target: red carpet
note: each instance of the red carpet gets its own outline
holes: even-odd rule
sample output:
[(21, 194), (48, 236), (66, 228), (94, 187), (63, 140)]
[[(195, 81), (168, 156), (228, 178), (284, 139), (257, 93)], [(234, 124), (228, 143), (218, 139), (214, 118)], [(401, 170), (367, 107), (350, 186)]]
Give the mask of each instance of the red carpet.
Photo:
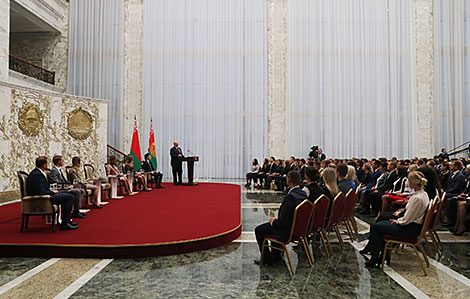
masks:
[(165, 184), (166, 189), (155, 189), (149, 192), (141, 192), (135, 196), (109, 200), (110, 203), (100, 210), (91, 210), (85, 219), (78, 219), (80, 229), (73, 231), (58, 231), (52, 233), (50, 228), (40, 216), (30, 217), (29, 227), (24, 233), (20, 233), (21, 203), (10, 204), (0, 207), (0, 256), (36, 256), (79, 257), (131, 257), (175, 254), (210, 248), (230, 242), (241, 234), (241, 213), (240, 186), (228, 184), (210, 183), (202, 183), (194, 187)]

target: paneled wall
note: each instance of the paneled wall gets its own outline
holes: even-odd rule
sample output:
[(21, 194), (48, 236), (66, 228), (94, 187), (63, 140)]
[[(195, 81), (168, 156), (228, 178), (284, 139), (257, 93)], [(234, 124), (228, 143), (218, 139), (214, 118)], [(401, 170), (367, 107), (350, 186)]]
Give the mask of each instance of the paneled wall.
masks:
[(18, 189), (17, 171), (21, 170), (29, 172), (35, 167), (34, 162), (36, 157), (42, 155), (52, 158), (53, 155), (59, 154), (64, 156), (66, 165), (70, 165), (73, 156), (80, 156), (83, 163), (95, 164), (102, 173), (106, 157), (107, 135), (107, 109), (108, 101), (72, 96), (33, 89), (7, 83), (0, 81), (0, 102), (2, 108), (0, 114), (0, 192)]

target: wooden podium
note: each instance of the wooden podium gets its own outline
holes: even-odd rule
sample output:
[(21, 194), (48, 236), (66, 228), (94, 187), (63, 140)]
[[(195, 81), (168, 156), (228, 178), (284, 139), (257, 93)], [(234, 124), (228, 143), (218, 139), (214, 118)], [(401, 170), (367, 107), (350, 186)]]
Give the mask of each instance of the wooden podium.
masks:
[(199, 161), (199, 157), (197, 156), (192, 156), (188, 157), (184, 157), (183, 160), (187, 162), (188, 176), (188, 183), (185, 185), (190, 186), (195, 186), (199, 184), (195, 183), (194, 182), (194, 163)]

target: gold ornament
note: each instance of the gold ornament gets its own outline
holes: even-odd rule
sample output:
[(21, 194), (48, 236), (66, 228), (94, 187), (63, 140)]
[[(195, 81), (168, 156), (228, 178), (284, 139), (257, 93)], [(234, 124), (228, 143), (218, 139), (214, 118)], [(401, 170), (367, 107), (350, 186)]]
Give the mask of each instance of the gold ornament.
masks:
[(83, 140), (89, 137), (92, 131), (93, 127), (93, 119), (89, 112), (80, 108), (78, 108), (69, 113), (68, 120), (68, 131), (71, 136), (76, 139)]
[(24, 103), (18, 114), (18, 123), (19, 127), (25, 135), (30, 136), (34, 136), (38, 135), (41, 130), (43, 126), (43, 113), (40, 111), (39, 106), (31, 103)]

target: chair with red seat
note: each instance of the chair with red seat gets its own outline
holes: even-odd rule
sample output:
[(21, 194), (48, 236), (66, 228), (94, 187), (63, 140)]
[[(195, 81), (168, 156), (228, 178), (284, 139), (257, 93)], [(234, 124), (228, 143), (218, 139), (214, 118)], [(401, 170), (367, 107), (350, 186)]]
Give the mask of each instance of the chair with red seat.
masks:
[(437, 232), (437, 227), (439, 223), (442, 211), (445, 201), (445, 197), (446, 193), (444, 192), (440, 198), (438, 206), (433, 218), (432, 222), (428, 230), (428, 234), (430, 235), (431, 239), (437, 253), (440, 255), (442, 254), (443, 248), (442, 244)]
[[(312, 247), (314, 243), (317, 234), (319, 234), (321, 242), (327, 256), (330, 256), (325, 236), (324, 231), (326, 224), (326, 219), (330, 200), (326, 195), (322, 195), (314, 202), (313, 207), (312, 219), (311, 222), (308, 235), (312, 237)], [(310, 261), (314, 262), (313, 254), (309, 247)]]
[(338, 226), (340, 223), (341, 218), (345, 199), (345, 195), (340, 191), (333, 200), (333, 205), (332, 203), (331, 211), (329, 216), (328, 223), (325, 227), (323, 231), (326, 238), (327, 243), (331, 253), (333, 252), (328, 236), (328, 232), (334, 229), (336, 233), (338, 239), (342, 248), (344, 247), (344, 243), (341, 236)]
[(412, 252), (404, 248), (404, 246), (408, 246), (413, 248), (413, 251), (418, 259), (425, 276), (427, 275), (423, 262), (419, 255), (418, 248), (421, 253), (426, 264), (429, 268), (429, 261), (423, 246), (422, 243), (429, 228), (431, 224), (433, 217), (433, 213), (439, 201), (433, 199), (428, 206), (423, 223), (422, 227), (421, 232), (417, 238), (411, 239), (405, 239), (390, 235), (383, 235), (386, 242), (385, 246), (381, 265), (382, 270), (384, 266), (384, 262), (388, 252), (395, 250), (395, 251)]
[[(293, 266), (290, 257), (287, 246), (289, 243), (297, 241), (301, 242), (307, 255), (310, 265), (312, 262), (310, 259), (310, 255), (306, 238), (308, 232), (310, 221), (312, 215), (313, 209), (313, 204), (309, 200), (305, 200), (297, 206), (294, 212), (292, 224), (289, 237), (285, 243), (274, 238), (276, 237), (270, 235), (265, 237), (263, 244), (260, 262), (261, 265), (263, 263), (264, 251), (266, 247), (273, 249), (282, 251), (286, 253), (290, 268), (292, 274), (294, 274)], [(273, 246), (267, 242), (279, 244), (282, 248)]]

